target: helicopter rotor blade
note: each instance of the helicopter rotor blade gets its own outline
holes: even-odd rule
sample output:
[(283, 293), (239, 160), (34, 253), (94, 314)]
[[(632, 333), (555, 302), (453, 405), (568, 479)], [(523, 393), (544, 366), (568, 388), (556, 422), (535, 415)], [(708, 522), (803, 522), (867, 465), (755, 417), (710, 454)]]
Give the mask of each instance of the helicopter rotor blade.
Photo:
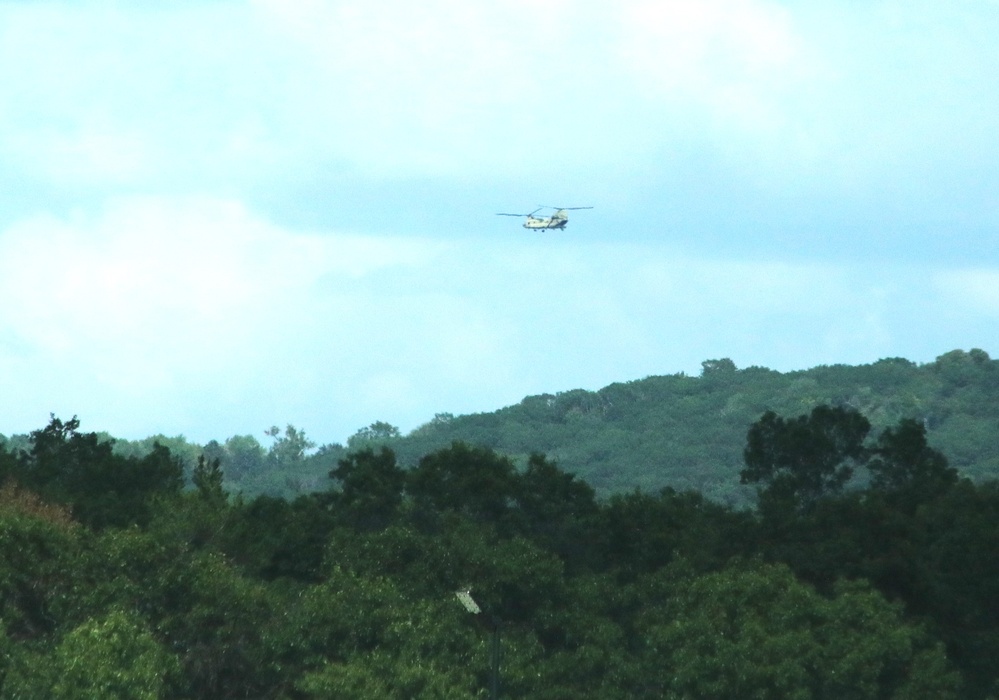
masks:
[(529, 213), (497, 213), (496, 215), (510, 216), (525, 217), (530, 217), (545, 207), (541, 207)]
[(590, 209), (595, 208), (591, 206), (579, 207), (562, 207), (546, 206), (542, 208), (547, 208), (559, 210), (579, 210)]

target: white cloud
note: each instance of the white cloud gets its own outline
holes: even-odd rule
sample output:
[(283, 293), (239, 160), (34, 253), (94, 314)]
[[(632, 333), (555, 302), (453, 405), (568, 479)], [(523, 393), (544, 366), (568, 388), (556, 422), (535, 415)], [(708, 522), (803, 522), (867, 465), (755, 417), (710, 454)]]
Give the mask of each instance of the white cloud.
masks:
[[(113, 202), (98, 219), (78, 215), (67, 222), (43, 217), (15, 224), (1, 238), (3, 271), (1, 287), (7, 323), (41, 352), (63, 358), (87, 345), (111, 349), (124, 343), (136, 351), (132, 361), (153, 367), (176, 353), (212, 353), (212, 346), (200, 347), (199, 338), (238, 332), (248, 308), (264, 316), (271, 308), (277, 295), (283, 295), (302, 278), (287, 274), (294, 265), (310, 268), (310, 250), (301, 243), (296, 251), (282, 248), (273, 231), (247, 216), (238, 204), (193, 199), (180, 205), (151, 197)], [(119, 356), (105, 370), (120, 371)]]
[(41, 402), (60, 396), (62, 402), (76, 401), (102, 413), (114, 410), (115, 397), (142, 404), (155, 413), (162, 401), (199, 402), (198, 389), (243, 393), (255, 382), (268, 387), (287, 373), (283, 365), (300, 361), (299, 341), (321, 320), (314, 290), (322, 275), (338, 275), (348, 280), (387, 266), (406, 264), (415, 243), (340, 235), (322, 236), (284, 231), (250, 214), (239, 203), (204, 199), (131, 198), (113, 201), (97, 218), (79, 214), (66, 221), (43, 216), (15, 224), (0, 236), (0, 321), (6, 330), (8, 351), (31, 365), (31, 373), (5, 377)]
[[(993, 101), (972, 88), (994, 70), (998, 57), (969, 41), (957, 15), (923, 5), (911, 13), (891, 11), (892, 2), (865, 8), (797, 6), (765, 0), (558, 2), (428, 0), (424, 4), (254, 1), (129, 6), (101, 3), (0, 4), (0, 152), (9, 167), (58, 184), (227, 194), (247, 181), (266, 182), (317, 167), (377, 177), (551, 177), (553, 173), (632, 168), (694, 143), (759, 179), (776, 178), (785, 186), (801, 173), (856, 179), (871, 161), (895, 168), (930, 131), (951, 130), (950, 143), (965, 152), (962, 134), (989, 134)], [(916, 30), (927, 16), (942, 28), (936, 45)], [(952, 102), (980, 104), (976, 117), (960, 117)], [(966, 84), (952, 80), (950, 66), (969, 76)]]
[(381, 176), (456, 174), (500, 168), (511, 173), (553, 166), (538, 154), (557, 154), (562, 166), (598, 167), (684, 124), (671, 102), (663, 109), (658, 88), (674, 88), (708, 110), (714, 121), (743, 123), (750, 131), (770, 127), (779, 93), (798, 84), (802, 53), (786, 13), (768, 4), (720, 0), (704, 4), (626, 2), (612, 12), (598, 2), (529, 3), (513, 0), (474, 4), (437, 0), (417, 6), (407, 3), (261, 2), (190, 4), (173, 7), (131, 7), (89, 4), (0, 7), (7, 31), (0, 36), (4, 133), (0, 149), (31, 173), (62, 183), (162, 183), (184, 178), (195, 188), (214, 174), (235, 178), (271, 176), (317, 158)]

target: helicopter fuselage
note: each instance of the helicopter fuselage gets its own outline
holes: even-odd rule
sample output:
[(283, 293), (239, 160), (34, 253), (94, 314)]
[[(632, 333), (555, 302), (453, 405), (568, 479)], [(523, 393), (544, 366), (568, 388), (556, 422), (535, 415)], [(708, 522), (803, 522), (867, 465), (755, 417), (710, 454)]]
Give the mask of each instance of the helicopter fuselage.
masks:
[(540, 217), (528, 216), (522, 227), (529, 229), (564, 229), (568, 221), (568, 214), (563, 210), (558, 210), (550, 217)]

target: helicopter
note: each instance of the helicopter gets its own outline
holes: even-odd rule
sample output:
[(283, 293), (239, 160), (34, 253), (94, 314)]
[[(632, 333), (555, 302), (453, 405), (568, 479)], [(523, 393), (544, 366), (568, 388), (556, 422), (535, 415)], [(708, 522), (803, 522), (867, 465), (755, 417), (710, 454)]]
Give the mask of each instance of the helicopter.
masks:
[[(503, 213), (499, 213), (496, 215), (509, 216), (526, 217), (523, 227), (529, 229), (551, 229), (564, 230), (568, 222), (568, 211), (573, 210), (591, 209), (594, 207), (554, 207), (539, 205), (539, 208), (527, 214)], [(543, 209), (553, 209), (554, 213), (550, 216), (535, 217), (535, 214)]]

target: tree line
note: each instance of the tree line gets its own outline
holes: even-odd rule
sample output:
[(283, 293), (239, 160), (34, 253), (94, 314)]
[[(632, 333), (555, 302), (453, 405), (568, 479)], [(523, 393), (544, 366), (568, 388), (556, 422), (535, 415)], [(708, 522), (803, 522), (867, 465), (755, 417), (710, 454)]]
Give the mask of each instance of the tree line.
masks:
[(999, 441), (995, 440), (999, 406), (993, 399), (999, 391), (999, 363), (981, 349), (949, 351), (930, 363), (920, 364), (901, 358), (887, 358), (864, 366), (831, 365), (784, 373), (761, 367), (738, 368), (730, 358), (704, 360), (699, 377), (682, 373), (615, 383), (596, 391), (576, 390), (527, 397), (518, 404), (491, 412), (464, 416), (441, 414), (401, 438), (387, 441), (407, 464), (456, 440), (485, 445), (523, 461), (532, 451), (542, 451), (591, 484), (601, 496), (638, 489), (653, 491), (666, 486), (700, 492), (714, 500), (744, 507), (753, 503), (754, 491), (739, 482), (745, 428), (767, 410), (789, 416), (806, 413), (819, 405), (847, 406), (864, 414), (879, 431), (907, 417), (923, 422), (933, 443), (943, 450), (962, 474), (977, 480), (999, 478)]
[[(487, 698), (491, 680), (493, 635), (501, 641), (499, 694), (519, 698), (995, 698), (999, 689), (999, 484), (963, 477), (929, 441), (925, 421), (905, 418), (880, 429), (854, 407), (821, 404), (801, 414), (762, 413), (744, 433), (743, 457), (734, 477), (756, 495), (751, 509), (720, 502), (693, 490), (636, 490), (605, 496), (540, 452), (521, 463), (486, 446), (456, 441), (407, 464), (388, 446), (360, 441), (336, 460), (321, 487), (296, 497), (230, 495), (221, 460), (206, 450), (187, 473), (180, 458), (161, 444), (141, 456), (122, 454), (98, 434), (82, 432), (78, 420), (53, 419), (17, 448), (0, 454), (0, 696), (32, 698)], [(306, 448), (303, 434), (276, 431), (291, 456)], [(470, 613), (455, 596), (469, 591), (482, 612)]]
[[(458, 441), (488, 447), (510, 457), (522, 469), (533, 452), (543, 453), (591, 485), (600, 497), (639, 489), (652, 493), (664, 487), (697, 491), (711, 499), (738, 507), (751, 507), (755, 490), (739, 481), (746, 427), (767, 411), (789, 416), (806, 413), (820, 404), (856, 408), (880, 431), (907, 417), (923, 423), (929, 437), (962, 475), (977, 481), (999, 478), (998, 404), (992, 399), (999, 390), (999, 362), (980, 349), (950, 351), (922, 365), (898, 357), (858, 366), (834, 365), (783, 373), (760, 367), (739, 368), (728, 358), (703, 361), (700, 377), (675, 374), (613, 384), (597, 391), (576, 390), (527, 397), (518, 404), (487, 413), (459, 416), (443, 413), (407, 433), (382, 420), (358, 430), (343, 443), (317, 444), (296, 426), (271, 427), (258, 436), (247, 434), (197, 445), (182, 436), (155, 435), (139, 440), (122, 440), (100, 432), (120, 456), (146, 457), (157, 442), (182, 459), (188, 473), (201, 455), (220, 461), (227, 490), (252, 497), (261, 494), (291, 498), (325, 488), (330, 470), (349, 453), (368, 447), (390, 446), (404, 468), (414, 468), (422, 457)], [(30, 447), (30, 435), (7, 438), (8, 451)]]

